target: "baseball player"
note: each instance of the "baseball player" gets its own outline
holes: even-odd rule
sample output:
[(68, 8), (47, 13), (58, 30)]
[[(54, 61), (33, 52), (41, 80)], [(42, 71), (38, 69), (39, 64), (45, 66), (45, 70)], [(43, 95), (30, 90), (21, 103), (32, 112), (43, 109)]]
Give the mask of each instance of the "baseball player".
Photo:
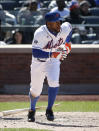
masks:
[(42, 91), (44, 79), (47, 77), (48, 85), (49, 85), (48, 90), (48, 105), (46, 110), (46, 114), (47, 120), (52, 121), (54, 120), (54, 116), (52, 108), (56, 98), (57, 92), (58, 94), (59, 85), (60, 67), (61, 60), (64, 60), (71, 49), (70, 39), (72, 34), (72, 28), (70, 24), (71, 23), (66, 22), (62, 24), (61, 24), (60, 20), (61, 20), (60, 14), (55, 12), (51, 13), (52, 12), (48, 13), (45, 16), (46, 25), (44, 25), (37, 29), (34, 34), (34, 38), (32, 44), (32, 54), (31, 73), (31, 86), (29, 94), (30, 98), (30, 109), (28, 113), (28, 121), (30, 122), (34, 122), (35, 120), (35, 111), (36, 113), (35, 107), (38, 100)]

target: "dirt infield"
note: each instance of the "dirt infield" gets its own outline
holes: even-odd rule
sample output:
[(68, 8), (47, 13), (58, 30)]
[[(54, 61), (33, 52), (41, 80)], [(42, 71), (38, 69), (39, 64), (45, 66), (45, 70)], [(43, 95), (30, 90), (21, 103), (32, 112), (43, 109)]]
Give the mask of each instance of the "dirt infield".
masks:
[(57, 112), (53, 113), (55, 114), (55, 120), (53, 122), (47, 121), (46, 117), (45, 116), (45, 112), (36, 112), (36, 121), (32, 123), (27, 121), (27, 112), (24, 113), (2, 117), (1, 115), (0, 118), (0, 128), (28, 128), (37, 129), (41, 129), (45, 130), (46, 129), (54, 131), (99, 131), (99, 113), (87, 112), (81, 113), (83, 112)]
[[(25, 112), (13, 115), (5, 116), (2, 115), (2, 113), (0, 113), (0, 128), (26, 128), (39, 129), (43, 129), (43, 130), (47, 129), (53, 131), (99, 131), (99, 112), (54, 112), (55, 116), (55, 120), (53, 122), (47, 121), (46, 117), (45, 116), (45, 112), (41, 112), (37, 111), (36, 114), (36, 121), (33, 123), (27, 121), (27, 116), (28, 112)], [(83, 100), (99, 101), (99, 95), (62, 95), (64, 96), (58, 95), (56, 99), (56, 100), (61, 101), (68, 101), (72, 100), (73, 101), (78, 100), (83, 101)], [(29, 97), (26, 95), (0, 95), (0, 102), (15, 101), (29, 101)], [(40, 101), (45, 101), (47, 100), (47, 96), (43, 95), (40, 97)]]
[[(76, 101), (74, 100), (79, 101), (99, 101), (99, 95), (57, 95), (56, 100), (59, 101)], [(0, 95), (0, 102), (15, 101), (29, 101), (29, 96), (27, 95)], [(47, 101), (48, 97), (47, 95), (41, 95), (39, 100), (42, 101)]]

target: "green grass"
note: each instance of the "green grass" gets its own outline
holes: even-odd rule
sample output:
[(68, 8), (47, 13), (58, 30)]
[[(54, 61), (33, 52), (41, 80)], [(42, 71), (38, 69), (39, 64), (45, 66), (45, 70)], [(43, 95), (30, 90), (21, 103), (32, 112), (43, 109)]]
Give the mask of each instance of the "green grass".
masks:
[[(57, 111), (60, 112), (79, 112), (77, 111), (82, 112), (99, 112), (99, 101), (68, 101), (64, 102), (55, 102), (55, 104), (58, 103), (62, 103), (58, 106), (53, 108), (53, 110), (57, 112)], [(29, 106), (29, 102), (0, 102), (0, 111), (9, 110), (23, 108), (28, 108)], [(39, 102), (38, 101), (37, 106), (41, 106), (44, 105), (42, 106), (47, 106), (47, 102)], [(40, 109), (42, 110), (37, 110), (40, 111), (45, 111), (45, 109)]]
[(36, 129), (24, 128), (0, 128), (0, 131), (50, 131), (48, 130), (44, 130)]

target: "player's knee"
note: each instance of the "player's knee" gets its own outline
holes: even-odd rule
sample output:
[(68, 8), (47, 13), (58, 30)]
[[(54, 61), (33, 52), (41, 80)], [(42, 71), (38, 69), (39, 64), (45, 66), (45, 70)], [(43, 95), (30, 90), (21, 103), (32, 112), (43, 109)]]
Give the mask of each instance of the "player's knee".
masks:
[(41, 92), (42, 91), (36, 90), (34, 90), (30, 88), (30, 91), (33, 97), (35, 97), (40, 96)]
[(57, 81), (52, 81), (54, 82), (49, 82), (49, 86), (51, 87), (55, 87), (53, 88), (58, 87), (59, 87), (59, 82)]

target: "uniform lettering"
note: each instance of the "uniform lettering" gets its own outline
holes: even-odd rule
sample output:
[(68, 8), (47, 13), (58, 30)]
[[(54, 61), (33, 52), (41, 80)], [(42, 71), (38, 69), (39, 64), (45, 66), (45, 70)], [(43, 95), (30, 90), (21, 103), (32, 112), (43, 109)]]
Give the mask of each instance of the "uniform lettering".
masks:
[(63, 38), (60, 38), (56, 44), (53, 43), (53, 38), (50, 42), (49, 40), (47, 44), (43, 49), (48, 49), (55, 48), (59, 46), (63, 43)]

